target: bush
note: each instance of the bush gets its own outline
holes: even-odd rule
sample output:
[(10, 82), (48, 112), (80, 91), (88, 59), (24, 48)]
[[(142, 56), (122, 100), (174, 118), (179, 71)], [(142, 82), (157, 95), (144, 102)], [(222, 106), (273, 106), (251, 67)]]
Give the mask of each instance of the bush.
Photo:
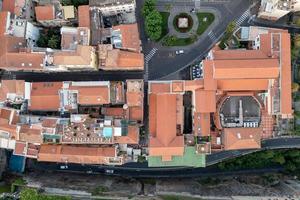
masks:
[(66, 196), (61, 196), (49, 195), (39, 194), (36, 189), (31, 189), (27, 188), (27, 189), (22, 190), (20, 194), (20, 200), (71, 200), (71, 198)]
[(156, 2), (155, 0), (146, 0), (143, 6), (142, 11), (142, 15), (145, 17), (149, 15), (149, 14), (155, 10), (155, 6)]

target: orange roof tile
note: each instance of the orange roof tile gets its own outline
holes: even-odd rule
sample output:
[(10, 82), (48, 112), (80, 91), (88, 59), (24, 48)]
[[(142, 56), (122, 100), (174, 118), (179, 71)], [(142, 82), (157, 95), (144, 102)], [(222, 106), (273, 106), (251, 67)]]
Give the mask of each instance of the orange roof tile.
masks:
[(36, 6), (35, 9), (36, 17), (37, 21), (54, 20), (55, 18), (55, 10), (54, 5), (47, 5), (45, 6)]
[(126, 92), (127, 105), (130, 107), (133, 106), (142, 106), (143, 102), (143, 94), (140, 92)]
[(31, 96), (30, 99), (29, 110), (38, 110), (53, 111), (57, 111), (60, 107), (59, 91), (62, 87), (63, 83), (61, 82), (39, 82), (41, 83), (36, 82), (32, 84)]
[(244, 90), (251, 91), (261, 91), (268, 90), (269, 84), (269, 80), (267, 79), (235, 79), (233, 80), (231, 79), (227, 80), (218, 80), (217, 85), (217, 86), (219, 90), (228, 91), (246, 91)]
[(141, 47), (141, 43), (139, 35), (138, 27), (137, 23), (133, 24), (122, 24), (117, 26), (113, 26), (113, 29), (116, 30), (120, 30), (122, 39), (122, 47), (128, 49), (140, 52)]
[(245, 149), (251, 149), (260, 148), (261, 146), (261, 138), (262, 128), (225, 128), (224, 130), (223, 141), (224, 149), (226, 150)]
[(125, 115), (125, 110), (121, 107), (104, 107), (106, 108), (102, 108), (101, 113), (106, 116), (110, 116), (121, 117)]
[[(263, 78), (268, 79), (277, 78), (279, 74), (279, 64), (278, 59), (254, 59), (252, 60), (219, 60), (213, 61), (214, 71), (214, 78), (217, 79), (248, 79), (252, 78), (257, 79)], [(261, 73), (256, 73), (259, 71)]]
[(210, 115), (209, 113), (194, 113), (194, 132), (195, 136), (210, 136), (210, 128), (211, 124)]
[(170, 93), (171, 91), (171, 84), (168, 82), (151, 82), (150, 85), (150, 89), (149, 87), (150, 91), (148, 92), (153, 93)]
[(189, 80), (185, 81), (185, 91), (193, 91), (199, 89), (203, 89), (204, 87), (204, 80), (202, 79), (198, 79), (200, 80)]
[(78, 103), (82, 105), (96, 105), (109, 104), (110, 102), (110, 90), (108, 86), (71, 86), (70, 89), (74, 90), (78, 90)]
[(35, 143), (41, 144), (43, 141), (42, 134), (42, 129), (40, 128), (31, 127), (26, 125), (21, 125), (19, 132), (19, 140), (21, 141)]
[(110, 157), (116, 157), (116, 151), (115, 147), (83, 147), (63, 145), (41, 145), (40, 152), (39, 150), (38, 157), (38, 161), (57, 162), (62, 162), (85, 164), (107, 164), (107, 160), (106, 159)]
[(127, 136), (123, 136), (115, 137), (115, 143), (124, 144), (138, 144), (139, 142), (139, 129), (140, 131), (139, 127), (135, 126), (128, 126), (128, 134)]
[(10, 13), (14, 13), (15, 7), (15, 0), (3, 0), (2, 7), (2, 11), (9, 11)]
[(77, 26), (82, 27), (88, 27), (89, 29), (90, 25), (90, 18), (89, 5), (82, 5), (78, 7), (78, 21), (79, 25)]
[(172, 92), (184, 92), (184, 82), (182, 81), (173, 81), (172, 84)]
[(177, 100), (177, 95), (173, 94), (150, 94), (149, 101), (149, 130), (150, 134), (149, 151), (149, 156), (162, 156), (163, 160), (167, 159), (174, 155), (183, 155), (184, 149), (184, 140), (183, 136), (177, 136), (177, 116), (176, 112)]
[(93, 59), (92, 60), (92, 55), (95, 50), (94, 47), (91, 46), (77, 45), (77, 47), (76, 51), (61, 51), (55, 52), (53, 57), (54, 61), (53, 60), (54, 65), (75, 65), (73, 66), (80, 65), (88, 65), (86, 66), (92, 65)]
[(213, 59), (216, 60), (242, 60), (247, 59), (245, 60), (252, 59), (265, 59), (269, 57), (262, 51), (258, 50), (243, 50), (237, 49), (239, 50), (221, 50), (213, 51)]
[(195, 106), (196, 112), (205, 113), (215, 112), (216, 110), (216, 91), (212, 90), (205, 90), (199, 89), (195, 91), (196, 106), (195, 104)]
[(203, 66), (204, 82), (204, 89), (207, 90), (215, 90), (217, 85), (216, 82), (216, 81), (213, 77), (214, 66), (213, 62), (215, 61), (208, 60), (204, 60), (203, 62)]
[(6, 100), (7, 94), (12, 93), (17, 95), (24, 96), (25, 94), (25, 81), (23, 80), (1, 80), (0, 91), (0, 99), (2, 100)]
[(16, 141), (16, 143), (14, 151), (14, 155), (24, 155), (22, 156), (26, 155), (26, 143), (21, 141)]
[(282, 33), (281, 36), (281, 81), (280, 85), (281, 89), (281, 96), (280, 100), (281, 104), (280, 103), (281, 109), (281, 113), (284, 115), (288, 115), (285, 117), (291, 117), (292, 113), (293, 113), (292, 109), (292, 105), (291, 78), (291, 51), (290, 44), (291, 40), (290, 39), (290, 35), (287, 33)]
[(138, 120), (143, 121), (143, 106), (137, 106), (135, 107), (129, 107), (129, 119), (132, 120)]
[(0, 14), (0, 36), (3, 36), (6, 32), (7, 23), (9, 12), (3, 11), (1, 11)]
[(42, 70), (44, 61), (45, 53), (40, 52), (38, 53), (34, 53), (29, 50), (31, 49), (28, 49), (24, 48), (26, 43), (24, 38), (20, 38), (11, 36), (0, 36), (0, 41), (1, 39), (2, 44), (0, 47), (0, 68), (11, 70)]

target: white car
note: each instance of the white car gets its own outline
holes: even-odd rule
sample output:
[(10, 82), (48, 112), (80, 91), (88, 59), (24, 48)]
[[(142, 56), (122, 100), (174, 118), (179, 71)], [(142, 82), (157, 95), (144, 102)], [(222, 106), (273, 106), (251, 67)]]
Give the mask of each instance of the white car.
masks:
[(176, 53), (177, 55), (185, 53), (184, 52), (184, 50), (177, 50)]

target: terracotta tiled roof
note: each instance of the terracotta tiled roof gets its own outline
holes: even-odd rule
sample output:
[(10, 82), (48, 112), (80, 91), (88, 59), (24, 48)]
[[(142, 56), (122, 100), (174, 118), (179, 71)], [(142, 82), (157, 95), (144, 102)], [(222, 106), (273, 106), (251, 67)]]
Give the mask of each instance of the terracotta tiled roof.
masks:
[(92, 54), (94, 51), (94, 47), (90, 46), (88, 46), (78, 45), (76, 51), (63, 51), (55, 52), (54, 55), (54, 64), (57, 65), (74, 65), (72, 66), (80, 65), (84, 65), (88, 66), (92, 65)]
[(239, 50), (221, 50), (213, 51), (213, 59), (216, 60), (242, 60), (247, 59), (245, 60), (254, 59), (265, 59), (269, 57), (263, 52), (259, 50), (243, 50), (237, 49)]
[(214, 71), (214, 78), (217, 79), (252, 79), (250, 78), (257, 79), (263, 78), (268, 79), (277, 78), (279, 74), (279, 64), (278, 59), (274, 58), (275, 59), (256, 59), (250, 60), (246, 59), (242, 60), (219, 60), (213, 61)]
[(143, 94), (139, 92), (126, 92), (127, 104), (129, 106), (142, 106), (143, 102)]
[(100, 45), (98, 46), (99, 52), (99, 68), (106, 70), (140, 70), (144, 69), (144, 56), (142, 53), (134, 52), (127, 51), (118, 49), (112, 49), (112, 45)]
[(128, 49), (133, 50), (140, 53), (141, 43), (139, 35), (138, 27), (137, 23), (134, 24), (122, 24), (117, 26), (113, 26), (113, 29), (116, 30), (120, 30), (122, 37), (121, 35), (122, 41), (122, 47)]
[(282, 33), (281, 36), (281, 85), (280, 83), (281, 89), (281, 101), (280, 99), (281, 105), (281, 112), (283, 115), (283, 117), (291, 117), (292, 113), (293, 113), (292, 108), (292, 100), (291, 83), (292, 85), (291, 78), (291, 51), (290, 44), (291, 40), (290, 39), (290, 35), (287, 33)]
[(226, 150), (245, 149), (251, 149), (260, 148), (261, 146), (261, 142), (260, 144), (261, 138), (262, 128), (225, 128), (224, 131), (223, 141), (224, 149)]
[(216, 110), (216, 91), (212, 90), (207, 90), (199, 89), (195, 91), (195, 96), (196, 102), (195, 109), (196, 107), (196, 112), (204, 113), (208, 113), (215, 112)]
[(109, 104), (110, 102), (110, 90), (108, 86), (71, 86), (70, 89), (74, 90), (78, 90), (78, 103), (82, 105), (96, 105)]
[(14, 37), (10, 36), (2, 36), (0, 39), (2, 43), (0, 47), (0, 68), (11, 70), (41, 70), (43, 69), (43, 65), (45, 54), (43, 53), (34, 53), (29, 50), (31, 49), (24, 49), (25, 43), (25, 39), (23, 38)]
[(41, 83), (34, 82), (36, 83), (32, 83), (31, 95), (30, 99), (29, 110), (36, 110), (53, 111), (57, 111), (60, 107), (60, 102), (58, 90), (62, 88), (62, 82), (39, 82)]
[(6, 32), (7, 23), (9, 12), (3, 11), (1, 11), (0, 14), (0, 36), (3, 36)]
[(7, 99), (7, 94), (11, 93), (12, 94), (21, 95), (19, 96), (24, 96), (25, 92), (25, 81), (23, 80), (1, 80), (0, 93), (0, 101), (3, 101)]
[(19, 132), (19, 138), (17, 138), (21, 141), (33, 143), (36, 143), (41, 144), (43, 141), (42, 134), (42, 130), (41, 128), (37, 128), (31, 127), (27, 125), (21, 125)]
[(210, 136), (210, 128), (211, 124), (210, 115), (209, 113), (194, 113), (194, 132), (195, 136)]
[(39, 21), (54, 20), (55, 18), (55, 9), (53, 5), (48, 5), (44, 6), (36, 6), (35, 9), (36, 17), (37, 21)]
[(139, 127), (135, 126), (128, 126), (128, 134), (127, 136), (123, 136), (115, 137), (114, 143), (115, 141), (115, 143), (124, 144), (138, 144), (139, 142)]
[(129, 119), (132, 120), (138, 120), (143, 121), (143, 106), (137, 106), (135, 107), (129, 107)]
[(90, 25), (90, 17), (89, 6), (87, 5), (83, 5), (78, 7), (78, 19), (79, 27), (88, 27), (89, 29)]
[(38, 161), (55, 162), (62, 162), (85, 164), (107, 164), (107, 162), (106, 158), (111, 157), (115, 158), (116, 154), (116, 150), (115, 147), (80, 147), (76, 146), (58, 145), (41, 145), (41, 147), (38, 156)]
[(149, 94), (149, 130), (150, 134), (149, 151), (149, 156), (162, 156), (162, 160), (169, 160), (171, 156), (178, 155), (183, 155), (184, 151), (184, 140), (183, 136), (177, 136), (177, 115), (176, 111), (177, 101), (177, 95), (173, 94)]
[(10, 13), (14, 13), (15, 9), (15, 0), (3, 0), (2, 7), (2, 11), (9, 11)]
[(172, 92), (184, 92), (184, 82), (182, 81), (173, 81), (172, 84)]
[(235, 80), (230, 79), (228, 80), (218, 80), (218, 89), (224, 91), (246, 91), (244, 90), (251, 91), (263, 91), (268, 90), (269, 84), (269, 80), (267, 79), (233, 79)]
[(148, 92), (153, 93), (170, 93), (171, 91), (171, 84), (169, 82), (163, 83), (165, 82), (153, 82), (151, 83), (150, 84), (150, 89), (149, 87), (150, 91)]

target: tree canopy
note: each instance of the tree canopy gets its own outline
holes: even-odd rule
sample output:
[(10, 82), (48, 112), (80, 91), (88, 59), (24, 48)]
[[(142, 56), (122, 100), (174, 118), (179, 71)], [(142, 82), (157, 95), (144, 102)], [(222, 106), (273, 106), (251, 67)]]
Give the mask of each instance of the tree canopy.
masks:
[(150, 39), (153, 40), (158, 40), (160, 37), (162, 33), (162, 29), (161, 26), (162, 22), (162, 18), (160, 14), (157, 10), (154, 10), (146, 16), (145, 26), (146, 32)]

